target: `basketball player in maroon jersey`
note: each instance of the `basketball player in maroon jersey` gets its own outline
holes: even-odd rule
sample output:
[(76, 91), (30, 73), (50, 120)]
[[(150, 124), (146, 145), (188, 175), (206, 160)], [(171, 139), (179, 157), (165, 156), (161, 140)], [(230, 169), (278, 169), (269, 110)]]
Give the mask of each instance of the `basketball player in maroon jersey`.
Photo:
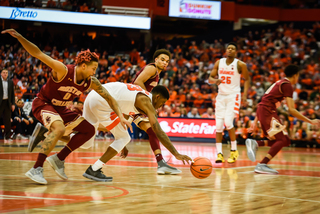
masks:
[[(32, 111), (35, 117), (44, 124), (49, 131), (47, 136), (44, 140), (35, 165), (26, 173), (27, 177), (36, 182), (42, 184), (47, 184), (46, 180), (43, 176), (43, 164), (46, 159), (61, 179), (67, 180), (68, 178), (64, 171), (64, 160), (71, 152), (78, 148), (91, 138), (95, 133), (95, 128), (79, 114), (68, 109), (66, 107), (75, 97), (80, 95), (84, 91), (91, 88), (104, 98), (119, 117), (121, 125), (131, 127), (130, 123), (124, 118), (117, 102), (101, 84), (98, 79), (92, 77), (95, 73), (97, 68), (99, 59), (97, 55), (89, 51), (84, 51), (78, 54), (76, 61), (76, 65), (65, 65), (58, 61), (53, 59), (45, 54), (35, 45), (26, 39), (13, 29), (3, 30), (2, 34), (7, 33), (16, 38), (30, 55), (37, 58), (47, 65), (52, 69), (52, 77), (48, 81), (41, 89), (32, 103)], [(72, 132), (77, 132), (62, 150), (57, 154), (47, 157), (54, 148), (58, 140), (63, 136), (67, 136)], [(28, 147), (35, 147), (33, 144)]]
[[(165, 70), (168, 65), (171, 58), (171, 54), (168, 50), (164, 49), (159, 49), (153, 54), (154, 63), (151, 63), (142, 68), (136, 75), (132, 83), (138, 85), (145, 90), (149, 92), (158, 84), (159, 78), (159, 74), (164, 70)], [(156, 135), (151, 126), (148, 118), (143, 115), (135, 115), (133, 121), (136, 125), (147, 133), (149, 137), (149, 141), (152, 149), (155, 155), (158, 165), (157, 174), (180, 174), (181, 172), (180, 170), (168, 165), (164, 160), (161, 153), (159, 141)]]
[[(271, 174), (278, 174), (278, 172), (266, 165), (284, 146), (289, 146), (291, 142), (286, 131), (285, 132), (286, 127), (281, 124), (279, 117), (277, 114), (277, 109), (276, 105), (284, 99), (285, 99), (289, 109), (289, 113), (293, 116), (300, 120), (304, 121), (313, 125), (320, 125), (320, 121), (316, 119), (315, 120), (311, 120), (303, 115), (295, 109), (294, 104), (292, 97), (293, 93), (293, 89), (292, 85), (297, 84), (299, 77), (299, 67), (295, 65), (288, 65), (285, 69), (286, 78), (283, 79), (276, 82), (272, 85), (268, 89), (263, 96), (261, 101), (258, 105), (258, 108), (256, 113), (256, 117), (249, 130), (249, 132), (253, 132), (256, 128), (258, 119), (264, 134), (268, 139), (268, 146), (272, 146), (271, 147), (264, 159), (256, 166), (254, 171), (258, 173)], [(251, 161), (256, 161), (256, 156), (257, 146), (264, 146), (264, 141), (256, 141), (251, 139), (247, 139), (246, 142), (247, 152), (248, 156)]]

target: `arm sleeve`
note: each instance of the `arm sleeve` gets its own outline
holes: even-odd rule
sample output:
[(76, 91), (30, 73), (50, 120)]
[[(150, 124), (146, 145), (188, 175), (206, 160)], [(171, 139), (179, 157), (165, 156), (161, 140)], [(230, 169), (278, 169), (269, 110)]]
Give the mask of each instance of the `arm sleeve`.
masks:
[(281, 85), (281, 89), (283, 93), (284, 98), (285, 97), (289, 97), (292, 98), (293, 96), (293, 88), (291, 84), (289, 83), (284, 83)]

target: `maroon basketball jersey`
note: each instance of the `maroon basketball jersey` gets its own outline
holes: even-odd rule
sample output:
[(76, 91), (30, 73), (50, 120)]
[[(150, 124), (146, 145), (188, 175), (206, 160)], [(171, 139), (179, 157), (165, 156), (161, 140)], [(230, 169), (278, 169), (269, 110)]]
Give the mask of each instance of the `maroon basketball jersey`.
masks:
[(79, 96), (90, 87), (91, 83), (91, 78), (87, 79), (83, 81), (79, 84), (77, 84), (76, 80), (76, 76), (75, 65), (67, 65), (68, 72), (66, 74), (60, 81), (56, 81), (51, 77), (48, 81), (41, 89), (37, 96), (42, 100), (55, 106), (67, 106), (70, 102), (72, 103), (75, 97)]
[[(158, 71), (154, 76), (148, 79), (144, 84), (148, 92), (152, 92), (151, 91), (155, 86), (157, 86), (159, 80), (159, 76)], [(146, 66), (150, 65), (156, 67), (154, 63), (151, 63), (147, 65), (142, 68), (136, 75), (133, 81), (132, 82), (133, 85), (138, 76), (142, 73)]]
[(276, 110), (276, 103), (280, 102), (286, 97), (291, 97), (292, 99), (293, 92), (293, 88), (291, 84), (287, 78), (285, 78), (276, 82), (272, 85), (269, 88), (265, 93), (262, 98), (261, 102), (258, 104), (261, 105), (267, 106), (272, 108), (272, 110)]

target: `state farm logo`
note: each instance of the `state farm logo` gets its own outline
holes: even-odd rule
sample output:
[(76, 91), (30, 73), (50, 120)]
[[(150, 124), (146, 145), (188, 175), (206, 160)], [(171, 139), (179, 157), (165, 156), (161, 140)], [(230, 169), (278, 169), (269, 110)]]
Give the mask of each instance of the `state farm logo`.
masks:
[(214, 134), (216, 129), (216, 127), (215, 125), (211, 125), (208, 123), (204, 122), (200, 122), (197, 124), (193, 123), (195, 122), (187, 123), (186, 123), (178, 121), (172, 123), (172, 128), (170, 125), (167, 121), (162, 121), (161, 120), (160, 125), (164, 132), (169, 133), (169, 132), (173, 133), (190, 134)]

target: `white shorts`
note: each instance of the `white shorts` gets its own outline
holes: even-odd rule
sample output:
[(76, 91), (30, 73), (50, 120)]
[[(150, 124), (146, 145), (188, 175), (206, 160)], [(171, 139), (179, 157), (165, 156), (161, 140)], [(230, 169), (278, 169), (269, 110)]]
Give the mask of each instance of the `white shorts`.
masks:
[(239, 114), (240, 104), (241, 100), (240, 97), (240, 93), (232, 93), (234, 94), (224, 95), (218, 94), (215, 105), (215, 118), (225, 119), (226, 117), (231, 118), (237, 117)]
[[(105, 108), (106, 109), (96, 108), (91, 109), (88, 103), (89, 102), (85, 103), (83, 111), (83, 117), (90, 123), (94, 126), (96, 131), (97, 131), (100, 124), (106, 128), (106, 129), (112, 133), (115, 139), (127, 138), (129, 135), (129, 139), (130, 137), (128, 130), (125, 129), (120, 122), (120, 119), (112, 110)], [(85, 148), (86, 149), (92, 147), (94, 143), (95, 136), (94, 135), (91, 139), (81, 146), (81, 148)]]

